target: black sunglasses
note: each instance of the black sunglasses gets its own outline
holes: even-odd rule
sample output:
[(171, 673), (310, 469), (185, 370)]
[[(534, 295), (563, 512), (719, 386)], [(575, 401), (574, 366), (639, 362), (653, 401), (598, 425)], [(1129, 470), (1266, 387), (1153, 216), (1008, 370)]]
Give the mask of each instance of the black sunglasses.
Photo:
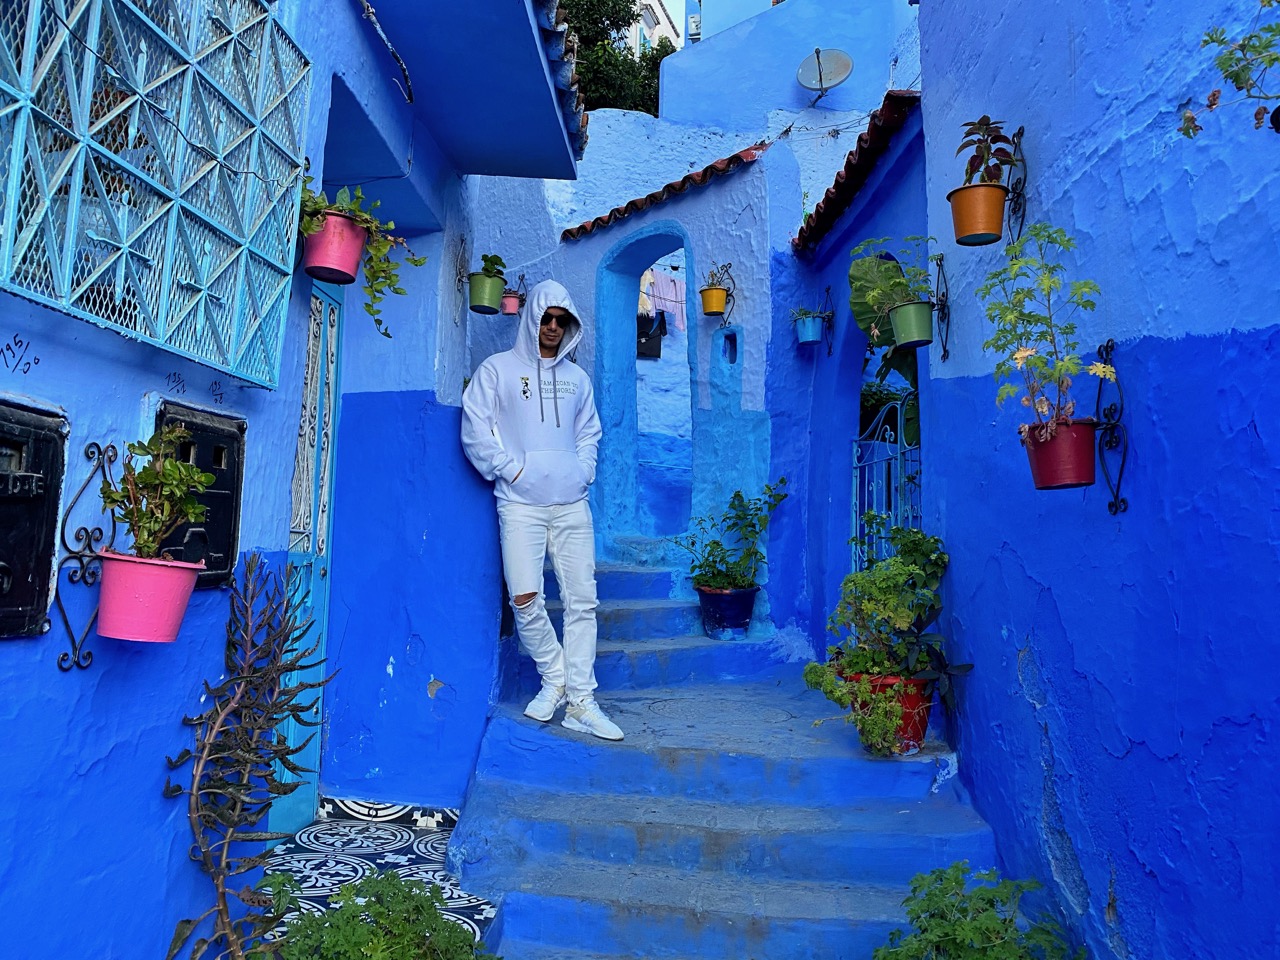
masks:
[(568, 315), (562, 316), (552, 315), (548, 313), (542, 316), (540, 322), (541, 326), (547, 326), (553, 323), (560, 329), (567, 329), (570, 319)]

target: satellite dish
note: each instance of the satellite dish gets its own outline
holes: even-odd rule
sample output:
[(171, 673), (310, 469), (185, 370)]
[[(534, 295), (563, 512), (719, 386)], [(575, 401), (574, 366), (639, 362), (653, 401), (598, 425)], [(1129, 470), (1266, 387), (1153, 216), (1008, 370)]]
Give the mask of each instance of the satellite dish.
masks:
[(800, 85), (806, 89), (824, 94), (848, 79), (853, 69), (853, 60), (848, 54), (841, 50), (834, 48), (825, 49), (815, 48), (815, 52), (804, 60), (797, 71), (797, 79)]

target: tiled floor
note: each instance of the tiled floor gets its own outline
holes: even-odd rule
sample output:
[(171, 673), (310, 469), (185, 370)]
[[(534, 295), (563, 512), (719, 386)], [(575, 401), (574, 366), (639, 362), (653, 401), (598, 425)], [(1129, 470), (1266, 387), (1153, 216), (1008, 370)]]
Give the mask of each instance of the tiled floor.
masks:
[(318, 820), (275, 847), (264, 871), (290, 873), (299, 884), (300, 911), (320, 914), (343, 885), (355, 882), (380, 870), (441, 887), (447, 917), (472, 931), (480, 940), (495, 914), (490, 902), (462, 892), (445, 870), (445, 850), (458, 815), (456, 810), (426, 810), (416, 807), (324, 799), (321, 803)]

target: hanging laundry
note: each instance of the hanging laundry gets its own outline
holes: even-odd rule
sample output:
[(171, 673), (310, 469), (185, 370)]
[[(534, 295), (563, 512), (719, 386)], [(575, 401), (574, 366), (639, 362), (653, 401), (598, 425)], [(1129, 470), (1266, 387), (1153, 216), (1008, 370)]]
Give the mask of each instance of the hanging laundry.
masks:
[(686, 330), (685, 297), (685, 281), (674, 277), (664, 272), (658, 272), (653, 275), (652, 299), (657, 308), (666, 312), (668, 317), (673, 321), (676, 329), (682, 332)]
[(654, 305), (651, 296), (655, 274), (651, 267), (643, 273), (640, 279), (640, 291), (638, 301), (638, 312), (652, 316), (654, 312)]

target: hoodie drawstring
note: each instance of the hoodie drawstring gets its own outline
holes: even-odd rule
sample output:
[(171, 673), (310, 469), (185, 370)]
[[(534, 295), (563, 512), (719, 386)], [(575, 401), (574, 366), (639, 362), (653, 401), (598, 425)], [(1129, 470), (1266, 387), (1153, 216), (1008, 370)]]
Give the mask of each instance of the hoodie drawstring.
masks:
[(556, 420), (556, 427), (561, 428), (560, 420), (558, 408), (558, 392), (557, 377), (558, 373), (553, 365), (552, 371), (553, 387), (553, 404)]
[(541, 357), (536, 358), (535, 375), (535, 388), (539, 398), (540, 416), (541, 421), (545, 423), (545, 414), (541, 384)]

